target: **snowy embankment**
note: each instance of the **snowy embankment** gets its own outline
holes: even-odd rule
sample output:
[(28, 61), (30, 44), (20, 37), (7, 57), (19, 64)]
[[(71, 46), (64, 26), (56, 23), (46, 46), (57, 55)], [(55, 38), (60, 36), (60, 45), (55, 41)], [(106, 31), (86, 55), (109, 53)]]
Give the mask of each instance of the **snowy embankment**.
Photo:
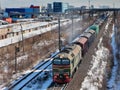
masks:
[(97, 49), (96, 54), (97, 55), (93, 56), (93, 58), (91, 62), (91, 66), (88, 72), (86, 77), (85, 78), (83, 82), (80, 90), (85, 90), (83, 89), (90, 90), (99, 90), (97, 89), (102, 87), (103, 79), (105, 75), (105, 71), (107, 63), (107, 58), (109, 54), (109, 50), (102, 45), (102, 38), (101, 38), (98, 45), (98, 51)]
[(116, 30), (118, 29), (114, 26), (116, 25), (113, 25), (113, 30), (112, 39), (112, 43), (111, 43), (113, 51), (112, 49), (113, 53), (114, 60), (113, 61), (114, 63), (111, 74), (111, 78), (109, 79), (107, 87), (108, 87), (108, 90), (120, 90), (120, 75), (117, 73), (120, 73), (116, 70), (118, 70), (118, 61), (116, 55), (117, 51), (117, 47), (115, 39), (115, 30)]

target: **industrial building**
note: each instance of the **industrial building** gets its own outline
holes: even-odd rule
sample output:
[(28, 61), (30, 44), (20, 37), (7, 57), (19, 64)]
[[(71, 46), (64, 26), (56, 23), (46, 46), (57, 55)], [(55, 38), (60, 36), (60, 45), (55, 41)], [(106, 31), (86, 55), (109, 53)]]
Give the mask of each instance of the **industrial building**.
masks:
[(40, 9), (39, 11), (39, 6), (35, 6), (31, 5), (30, 8), (7, 8), (6, 7), (5, 12), (9, 14), (7, 15), (12, 18), (13, 21), (16, 21), (18, 19), (31, 18), (37, 17), (39, 15)]

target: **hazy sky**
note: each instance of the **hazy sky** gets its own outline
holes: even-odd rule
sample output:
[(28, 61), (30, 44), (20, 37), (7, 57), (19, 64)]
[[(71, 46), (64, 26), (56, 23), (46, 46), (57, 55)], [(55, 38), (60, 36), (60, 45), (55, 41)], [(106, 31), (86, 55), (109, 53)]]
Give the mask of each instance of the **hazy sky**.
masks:
[[(0, 4), (2, 8), (13, 7), (29, 7), (31, 4), (36, 5), (40, 5), (38, 6), (45, 5), (46, 7), (47, 3), (53, 3), (55, 1), (57, 2), (60, 1), (68, 3), (71, 5), (78, 7), (84, 5), (88, 6), (89, 5), (89, 1), (88, 3), (89, 0), (0, 0)], [(108, 5), (112, 7), (114, 6), (115, 7), (119, 7), (120, 9), (120, 0), (90, 0), (90, 3), (90, 4), (96, 6), (94, 7), (98, 7), (102, 5)]]

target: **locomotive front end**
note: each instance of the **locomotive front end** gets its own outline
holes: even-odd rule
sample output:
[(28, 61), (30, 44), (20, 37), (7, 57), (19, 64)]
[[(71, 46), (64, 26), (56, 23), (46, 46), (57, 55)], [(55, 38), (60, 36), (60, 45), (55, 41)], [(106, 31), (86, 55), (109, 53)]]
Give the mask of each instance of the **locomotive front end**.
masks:
[(71, 79), (70, 76), (70, 61), (67, 59), (63, 59), (57, 58), (53, 60), (53, 81), (57, 83), (69, 83)]

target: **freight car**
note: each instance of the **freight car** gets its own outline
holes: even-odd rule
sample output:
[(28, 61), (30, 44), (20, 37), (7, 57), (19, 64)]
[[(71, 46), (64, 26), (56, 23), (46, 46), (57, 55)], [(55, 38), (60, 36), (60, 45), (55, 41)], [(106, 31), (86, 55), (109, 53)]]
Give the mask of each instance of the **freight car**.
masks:
[(80, 37), (76, 42), (75, 40), (74, 44), (81, 46), (82, 50), (82, 56), (84, 56), (88, 49), (89, 48), (88, 43), (88, 39), (85, 37)]
[(73, 43), (69, 45), (64, 48), (53, 60), (53, 82), (60, 83), (66, 83), (70, 82), (70, 81), (72, 78), (77, 69), (78, 68), (81, 61), (84, 56), (87, 52), (89, 48), (94, 41), (96, 37), (99, 33), (99, 23), (101, 23), (101, 20), (98, 24), (94, 24), (87, 29), (89, 30), (87, 30), (81, 35), (80, 35), (78, 39), (73, 42), (71, 42)]

